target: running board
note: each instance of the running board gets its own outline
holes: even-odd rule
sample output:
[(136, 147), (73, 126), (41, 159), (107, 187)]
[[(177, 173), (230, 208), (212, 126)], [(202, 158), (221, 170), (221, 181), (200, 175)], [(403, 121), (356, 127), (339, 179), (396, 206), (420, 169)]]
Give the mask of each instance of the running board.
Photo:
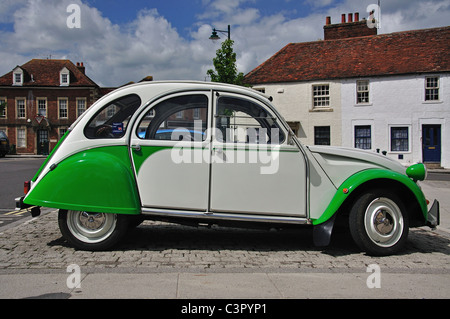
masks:
[(188, 218), (212, 221), (216, 220), (219, 221), (230, 221), (253, 222), (267, 223), (284, 224), (291, 224), (304, 225), (311, 224), (311, 221), (306, 218), (298, 217), (274, 216), (268, 216), (237, 213), (214, 213), (208, 212), (188, 211), (147, 208), (142, 208), (142, 214), (149, 216), (171, 218)]

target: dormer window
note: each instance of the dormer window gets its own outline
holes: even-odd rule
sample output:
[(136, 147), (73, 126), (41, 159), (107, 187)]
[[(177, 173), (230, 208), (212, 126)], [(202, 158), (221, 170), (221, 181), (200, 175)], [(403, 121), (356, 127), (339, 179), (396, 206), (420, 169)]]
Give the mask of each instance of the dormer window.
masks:
[(20, 67), (16, 67), (13, 71), (13, 85), (22, 86), (23, 84), (24, 77), (24, 73), (22, 69)]
[(60, 71), (60, 86), (69, 86), (70, 82), (70, 74), (69, 70), (65, 67)]

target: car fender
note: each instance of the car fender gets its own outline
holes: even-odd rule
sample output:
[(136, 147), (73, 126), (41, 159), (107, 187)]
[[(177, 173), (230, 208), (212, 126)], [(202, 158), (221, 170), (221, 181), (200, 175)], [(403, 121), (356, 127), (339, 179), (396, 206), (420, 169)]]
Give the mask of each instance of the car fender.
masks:
[(423, 193), (417, 184), (407, 176), (394, 171), (382, 169), (367, 169), (354, 174), (344, 181), (340, 186), (333, 197), (327, 208), (319, 218), (312, 221), (312, 225), (319, 225), (329, 220), (334, 215), (349, 196), (360, 186), (370, 181), (374, 181), (380, 179), (386, 179), (396, 181), (401, 183), (409, 189), (418, 203), (425, 220), (427, 220), (427, 204)]
[(78, 210), (94, 212), (129, 214), (140, 214), (140, 203), (134, 175), (132, 170), (127, 146), (107, 146), (82, 151), (68, 157), (57, 163), (53, 163), (47, 173), (33, 187), (24, 199), (24, 203), (32, 205), (71, 210)]

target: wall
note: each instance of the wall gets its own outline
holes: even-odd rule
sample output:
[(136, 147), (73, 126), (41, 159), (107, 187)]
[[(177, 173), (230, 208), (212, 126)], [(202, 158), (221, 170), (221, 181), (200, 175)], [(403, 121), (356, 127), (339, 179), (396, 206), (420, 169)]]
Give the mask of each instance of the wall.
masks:
[[(378, 149), (387, 151), (387, 156), (398, 160), (405, 165), (423, 161), (422, 150), (422, 124), (441, 124), (441, 167), (450, 168), (450, 89), (450, 79), (449, 74), (430, 74), (430, 76), (440, 76), (440, 100), (436, 102), (425, 101), (425, 74), (415, 75), (395, 76), (364, 79), (370, 81), (370, 103), (363, 105), (356, 105), (356, 83), (357, 79), (342, 80), (342, 145), (348, 147), (354, 147), (354, 125), (372, 125), (372, 151)], [(403, 125), (409, 127), (409, 150), (405, 152), (391, 152), (390, 147), (390, 126)]]
[[(254, 85), (253, 89), (265, 89), (265, 94), (273, 97), (273, 103), (278, 110), (288, 122), (300, 122), (298, 137), (303, 144), (310, 145), (314, 145), (314, 126), (330, 126), (331, 145), (336, 146), (341, 146), (341, 103), (340, 82), (336, 81), (319, 81), (317, 82), (309, 82), (279, 83)], [(330, 107), (322, 109), (313, 109), (313, 103), (312, 86), (316, 84), (330, 84)]]

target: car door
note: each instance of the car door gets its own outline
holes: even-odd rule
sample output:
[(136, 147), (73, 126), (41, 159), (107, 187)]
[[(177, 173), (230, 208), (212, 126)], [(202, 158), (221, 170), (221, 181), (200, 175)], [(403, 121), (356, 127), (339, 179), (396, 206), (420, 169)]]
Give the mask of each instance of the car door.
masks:
[(267, 105), (255, 99), (234, 94), (218, 92), (215, 96), (214, 107), (214, 124), (215, 128), (212, 140), (210, 205), (210, 212), (226, 212), (277, 215), (305, 217), (307, 213), (306, 166), (303, 154), (297, 146), (288, 144), (287, 132)]
[[(191, 92), (167, 96), (150, 105), (140, 116), (136, 122), (130, 141), (131, 155), (133, 161), (141, 203), (144, 208), (154, 208), (204, 211), (208, 210), (209, 178), (210, 134), (207, 129), (210, 104), (209, 94), (204, 92)], [(206, 160), (202, 157), (205, 153)]]

